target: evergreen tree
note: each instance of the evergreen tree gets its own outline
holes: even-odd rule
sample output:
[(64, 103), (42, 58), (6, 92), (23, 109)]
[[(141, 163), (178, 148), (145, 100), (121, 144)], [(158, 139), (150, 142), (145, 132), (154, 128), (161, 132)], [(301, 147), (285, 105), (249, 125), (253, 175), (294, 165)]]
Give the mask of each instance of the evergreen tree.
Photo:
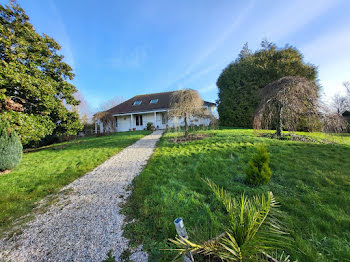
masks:
[(250, 160), (248, 166), (245, 171), (246, 175), (246, 183), (257, 186), (257, 185), (266, 184), (270, 179), (272, 175), (272, 174), (271, 170), (269, 166), (270, 158), (266, 148), (264, 145), (257, 145), (257, 150)]
[(217, 81), (217, 85), (219, 90), (218, 111), (220, 118), (220, 124), (226, 126), (246, 127), (250, 129), (253, 125), (253, 119), (254, 113), (261, 99), (260, 95), (258, 91), (268, 84), (285, 76), (300, 76), (312, 81), (316, 81), (317, 75), (317, 70), (315, 66), (304, 63), (302, 54), (295, 48), (288, 46), (284, 48), (277, 48), (276, 45), (265, 40), (261, 44), (262, 48), (253, 53), (250, 52), (247, 44), (245, 44), (237, 59), (223, 70)]
[(77, 113), (67, 109), (67, 106), (75, 106), (80, 103), (72, 95), (78, 90), (68, 81), (73, 79), (74, 75), (70, 66), (63, 62), (63, 56), (58, 53), (61, 47), (50, 36), (38, 34), (29, 22), (29, 18), (20, 6), (6, 6), (0, 5), (0, 109), (1, 117), (9, 122), (11, 127), (15, 129), (21, 138), (23, 145), (31, 141), (36, 141), (48, 135), (76, 134), (82, 127)]
[(5, 121), (1, 121), (0, 124), (0, 171), (3, 171), (12, 169), (18, 165), (21, 160), (22, 156), (22, 145), (16, 133), (17, 132), (11, 131), (11, 130), (7, 122)]

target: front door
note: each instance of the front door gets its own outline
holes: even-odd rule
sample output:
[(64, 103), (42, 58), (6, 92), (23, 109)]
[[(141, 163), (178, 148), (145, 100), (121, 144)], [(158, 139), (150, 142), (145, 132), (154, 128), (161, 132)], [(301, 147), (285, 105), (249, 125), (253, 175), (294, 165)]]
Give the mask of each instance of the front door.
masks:
[(142, 115), (135, 115), (136, 127), (137, 130), (142, 130), (144, 129), (143, 124), (143, 119)]

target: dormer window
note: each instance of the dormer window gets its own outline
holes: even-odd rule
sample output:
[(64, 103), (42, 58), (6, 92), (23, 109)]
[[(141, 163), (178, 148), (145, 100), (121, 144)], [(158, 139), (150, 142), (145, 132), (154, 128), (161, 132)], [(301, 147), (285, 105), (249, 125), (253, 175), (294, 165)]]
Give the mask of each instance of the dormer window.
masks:
[(158, 99), (152, 99), (151, 101), (150, 99), (150, 104), (154, 104), (158, 103)]
[(141, 101), (136, 101), (132, 104), (135, 106), (139, 105), (143, 102)]

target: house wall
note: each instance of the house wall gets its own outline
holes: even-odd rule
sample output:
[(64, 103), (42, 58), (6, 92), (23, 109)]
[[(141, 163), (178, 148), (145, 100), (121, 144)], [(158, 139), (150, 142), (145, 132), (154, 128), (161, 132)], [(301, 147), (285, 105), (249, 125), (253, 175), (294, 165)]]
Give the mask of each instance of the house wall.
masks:
[[(207, 126), (210, 124), (210, 119), (208, 118), (200, 118), (192, 117), (189, 119), (189, 123), (190, 127), (192, 125), (198, 126), (202, 125)], [(185, 126), (184, 118), (178, 118), (176, 119), (172, 118), (168, 120), (168, 125), (173, 128), (177, 126)]]
[[(173, 128), (177, 126), (185, 126), (184, 118), (176, 119), (171, 118), (166, 120), (163, 124), (162, 114), (167, 112), (156, 112), (156, 122), (154, 116), (154, 112), (151, 113), (137, 114), (132, 114), (132, 127), (130, 122), (131, 117), (130, 115), (120, 116), (116, 116), (117, 125), (116, 132), (122, 132), (132, 130), (134, 128), (137, 130), (142, 130), (146, 129), (148, 122), (151, 122), (158, 129), (164, 129), (168, 126)], [(189, 126), (193, 125), (197, 126), (201, 125), (208, 126), (210, 123), (210, 119), (206, 118), (201, 118), (191, 117), (189, 120)], [(142, 115), (143, 121), (142, 126), (136, 126), (136, 115)]]
[[(159, 129), (165, 129), (167, 125), (162, 123), (162, 112), (157, 112), (156, 115), (156, 122), (154, 117), (154, 113), (137, 114), (133, 114), (132, 117), (132, 128), (131, 126), (130, 115), (122, 116), (118, 116), (116, 117), (117, 125), (117, 132), (121, 132), (128, 131), (131, 129), (135, 128), (137, 130), (144, 130), (147, 126), (147, 122), (152, 122), (155, 127)], [(143, 122), (142, 125), (136, 126), (136, 115), (142, 115)]]
[(127, 116), (122, 116), (116, 117), (117, 126), (116, 128), (117, 132), (120, 132), (129, 131), (130, 127), (130, 115), (125, 115)]

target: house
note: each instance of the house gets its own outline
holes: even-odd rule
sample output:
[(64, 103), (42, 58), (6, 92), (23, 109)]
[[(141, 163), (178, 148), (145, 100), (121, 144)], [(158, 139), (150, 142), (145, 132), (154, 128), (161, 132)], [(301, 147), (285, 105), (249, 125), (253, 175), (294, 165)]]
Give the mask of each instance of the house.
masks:
[(350, 111), (347, 111), (343, 112), (342, 117), (343, 115), (343, 117), (348, 123), (350, 126)]
[[(168, 118), (168, 114), (172, 95), (175, 91), (167, 92), (139, 95), (135, 96), (128, 100), (106, 111), (115, 116), (116, 122), (116, 131), (119, 132), (135, 130), (145, 130), (148, 122), (151, 122), (156, 129), (164, 129), (168, 127), (180, 126), (184, 126), (184, 119), (178, 119)], [(210, 118), (194, 118), (189, 121), (189, 125), (204, 125), (206, 126), (210, 124)], [(203, 101), (203, 107), (207, 108), (212, 113), (217, 104), (214, 103)], [(102, 123), (95, 123), (95, 132), (104, 132)]]

